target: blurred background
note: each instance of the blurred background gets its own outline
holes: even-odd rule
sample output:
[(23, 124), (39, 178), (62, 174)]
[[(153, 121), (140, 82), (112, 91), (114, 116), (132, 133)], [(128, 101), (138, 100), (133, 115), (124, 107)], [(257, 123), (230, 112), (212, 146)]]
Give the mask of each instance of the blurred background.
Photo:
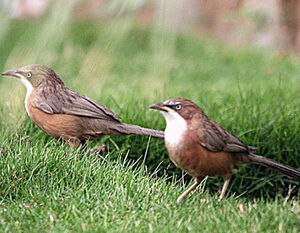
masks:
[[(66, 18), (89, 19), (95, 22), (109, 22), (117, 18), (125, 20), (129, 18), (142, 25), (157, 24), (166, 28), (172, 31), (189, 31), (202, 36), (211, 36), (225, 41), (231, 45), (249, 45), (257, 47), (264, 47), (276, 49), (285, 52), (300, 53), (300, 0), (268, 0), (264, 1), (256, 0), (225, 0), (221, 1), (215, 0), (179, 0), (175, 1), (159, 0), (87, 0), (61, 1), (53, 0), (0, 0), (2, 13), (11, 19), (35, 19), (44, 17), (52, 10), (56, 12), (51, 13), (61, 17), (57, 20), (60, 25), (66, 22)], [(6, 21), (2, 21), (1, 27), (2, 33), (5, 29)], [(64, 12), (63, 18), (58, 12), (63, 10)], [(2, 20), (6, 17), (2, 15)]]
[[(19, 68), (25, 65), (36, 63), (47, 65), (55, 70), (69, 87), (106, 105), (121, 116), (123, 122), (138, 124), (147, 127), (163, 129), (165, 124), (161, 116), (155, 112), (146, 109), (148, 105), (168, 98), (182, 96), (193, 100), (201, 106), (208, 115), (248, 144), (260, 147), (259, 153), (281, 161), (295, 167), (299, 167), (300, 141), (299, 84), (300, 66), (298, 56), (300, 52), (300, 0), (157, 0), (0, 0), (0, 70)], [(24, 104), (25, 88), (16, 80), (8, 78), (0, 78), (0, 128), (2, 136), (7, 135), (7, 147), (15, 145), (16, 136), (24, 144), (46, 143), (51, 139), (34, 125), (25, 114)], [(130, 152), (130, 157), (138, 159), (147, 154), (146, 164), (153, 170), (159, 166), (163, 166), (162, 172), (168, 169), (171, 175), (174, 170), (181, 175), (180, 171), (170, 164), (162, 141), (153, 140), (150, 147), (147, 137), (129, 137), (109, 138), (105, 137), (93, 144), (108, 143), (113, 150), (118, 152), (112, 156), (126, 155)], [(240, 168), (234, 190), (241, 194), (240, 188), (248, 187), (248, 193), (265, 193), (261, 186), (268, 187), (275, 196), (278, 190), (286, 190), (290, 180), (262, 167), (245, 166)], [(277, 190), (272, 186), (277, 183)], [(220, 183), (215, 185), (216, 190)]]
[[(104, 90), (113, 91), (105, 86), (117, 70), (114, 66), (116, 59), (119, 61), (122, 55), (127, 56), (135, 50), (134, 56), (128, 57), (142, 63), (142, 60), (147, 60), (144, 65), (145, 85), (153, 90), (161, 89), (160, 86), (166, 84), (174, 67), (178, 67), (176, 55), (178, 36), (189, 35), (200, 40), (215, 41), (213, 50), (217, 50), (218, 40), (230, 47), (251, 48), (262, 51), (274, 51), (277, 55), (300, 54), (300, 0), (268, 0), (264, 1), (256, 0), (179, 0), (175, 1), (161, 0), (88, 0), (0, 0), (0, 47), (1, 51), (0, 65), (3, 69), (14, 68), (34, 63), (44, 64), (54, 68), (59, 72), (63, 71), (65, 78), (72, 77), (72, 83), (77, 87), (80, 82), (75, 81), (81, 78), (89, 79), (92, 75), (100, 78), (96, 80)], [(93, 97), (94, 86), (95, 81), (82, 84), (80, 89), (91, 88), (89, 92)], [(4, 90), (0, 88), (4, 93), (9, 89), (7, 84)], [(113, 85), (114, 90), (118, 94), (118, 89)], [(130, 76), (135, 73), (131, 69)], [(10, 90), (7, 95), (13, 95)], [(132, 85), (136, 84), (133, 78)], [(149, 96), (147, 92), (140, 92), (145, 94)]]

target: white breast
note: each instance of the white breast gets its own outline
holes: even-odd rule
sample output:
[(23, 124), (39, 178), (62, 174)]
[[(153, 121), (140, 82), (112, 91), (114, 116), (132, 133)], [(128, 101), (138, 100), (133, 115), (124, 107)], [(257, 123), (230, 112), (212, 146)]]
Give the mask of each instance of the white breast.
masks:
[(29, 116), (30, 114), (29, 115), (28, 104), (28, 98), (32, 92), (33, 90), (32, 84), (26, 79), (22, 77), (21, 79), (20, 77), (20, 80), (25, 86), (27, 90), (27, 91), (24, 103), (25, 103), (25, 107), (28, 114)]
[(176, 112), (166, 112), (162, 111), (161, 113), (163, 114), (166, 120), (167, 125), (165, 131), (165, 141), (168, 145), (169, 146), (173, 147), (177, 146), (181, 143), (182, 137), (184, 133), (187, 129), (187, 124), (185, 120)]

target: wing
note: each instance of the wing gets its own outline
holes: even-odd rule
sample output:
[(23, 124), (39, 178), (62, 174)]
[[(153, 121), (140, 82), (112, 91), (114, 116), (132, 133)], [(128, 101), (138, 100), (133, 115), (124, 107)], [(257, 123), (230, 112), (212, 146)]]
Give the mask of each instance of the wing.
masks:
[(197, 134), (198, 134), (200, 143), (202, 146), (211, 151), (220, 152), (222, 151), (235, 153), (240, 152), (249, 152), (251, 149), (236, 137), (224, 129), (214, 121), (207, 119), (204, 123), (200, 128), (205, 130), (198, 130)]
[(112, 111), (108, 108), (101, 104), (91, 99), (80, 94), (65, 87), (60, 87), (59, 90), (56, 86), (55, 90), (51, 90), (47, 89), (47, 91), (43, 90), (37, 95), (36, 102), (36, 107), (45, 112), (51, 114), (67, 114), (95, 118), (107, 120), (119, 121), (115, 118), (120, 118), (120, 116)]

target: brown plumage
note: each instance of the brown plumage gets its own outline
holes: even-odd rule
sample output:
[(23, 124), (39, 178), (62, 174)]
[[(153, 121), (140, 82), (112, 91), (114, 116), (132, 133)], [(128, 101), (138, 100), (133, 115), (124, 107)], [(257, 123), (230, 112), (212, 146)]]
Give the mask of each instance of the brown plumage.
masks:
[(181, 98), (174, 98), (157, 104), (151, 105), (150, 108), (160, 110), (165, 117), (167, 122), (167, 126), (165, 132), (165, 144), (169, 154), (170, 159), (174, 162), (175, 165), (182, 169), (195, 178), (195, 184), (193, 185), (177, 199), (178, 203), (199, 185), (203, 177), (208, 176), (223, 176), (225, 180), (221, 193), (220, 198), (223, 198), (231, 178), (234, 166), (249, 163), (258, 163), (276, 169), (282, 173), (294, 178), (300, 180), (300, 170), (291, 167), (270, 159), (251, 153), (257, 149), (247, 145), (242, 142), (236, 137), (227, 131), (215, 122), (209, 119), (199, 106), (187, 99)]
[(68, 142), (71, 147), (76, 147), (85, 141), (91, 139), (95, 139), (103, 135), (113, 135), (117, 136), (134, 134), (145, 135), (149, 135), (160, 138), (164, 138), (164, 132), (157, 130), (145, 128), (139, 126), (121, 123), (118, 119), (120, 116), (101, 104), (68, 88), (56, 73), (51, 69), (42, 65), (29, 65), (16, 70), (9, 70), (1, 74), (16, 77), (21, 80), (27, 89), (27, 94), (25, 100), (26, 111), (31, 118), (43, 131), (56, 138), (62, 138)]

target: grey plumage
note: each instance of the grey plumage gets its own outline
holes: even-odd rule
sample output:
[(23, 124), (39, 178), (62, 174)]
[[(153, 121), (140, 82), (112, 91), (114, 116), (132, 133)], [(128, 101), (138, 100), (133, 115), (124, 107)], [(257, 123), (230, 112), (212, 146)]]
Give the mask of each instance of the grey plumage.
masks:
[(90, 129), (89, 132), (86, 132), (84, 138), (95, 138), (103, 134), (116, 135), (131, 135), (129, 134), (148, 135), (160, 138), (164, 138), (164, 132), (159, 130), (150, 129), (134, 125), (121, 123), (117, 118), (122, 118), (105, 106), (66, 87), (60, 78), (55, 73), (51, 73), (51, 77), (45, 80), (36, 91), (36, 107), (45, 112), (51, 114), (67, 114), (86, 118), (82, 124), (86, 123), (86, 128)]

